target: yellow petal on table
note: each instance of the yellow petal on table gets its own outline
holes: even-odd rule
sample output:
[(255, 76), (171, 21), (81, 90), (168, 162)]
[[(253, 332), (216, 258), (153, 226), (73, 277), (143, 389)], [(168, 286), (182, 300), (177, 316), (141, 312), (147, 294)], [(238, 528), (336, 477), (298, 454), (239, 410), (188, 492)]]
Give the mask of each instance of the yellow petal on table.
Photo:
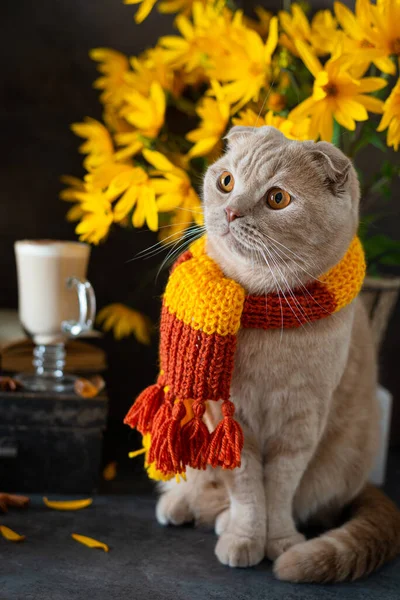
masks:
[(0, 526), (0, 531), (3, 537), (9, 541), (18, 542), (25, 540), (25, 536), (19, 534), (5, 526), (1, 525)]
[(90, 498), (78, 500), (64, 501), (51, 501), (47, 498), (43, 496), (43, 501), (46, 506), (53, 509), (57, 510), (72, 511), (79, 510), (87, 507), (91, 505), (94, 499)]
[(72, 538), (76, 541), (91, 548), (97, 548), (102, 549), (106, 552), (110, 551), (108, 545), (93, 538), (77, 534), (71, 534)]
[(117, 463), (116, 461), (112, 461), (107, 464), (103, 470), (103, 479), (107, 481), (111, 481), (115, 479), (117, 474)]

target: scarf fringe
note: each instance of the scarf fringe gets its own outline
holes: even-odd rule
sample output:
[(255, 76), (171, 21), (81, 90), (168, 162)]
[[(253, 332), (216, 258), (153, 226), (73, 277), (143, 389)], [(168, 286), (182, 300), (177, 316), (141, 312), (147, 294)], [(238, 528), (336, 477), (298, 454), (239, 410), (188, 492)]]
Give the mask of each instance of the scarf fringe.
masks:
[(153, 422), (164, 401), (164, 387), (165, 383), (161, 374), (157, 382), (157, 383), (146, 388), (138, 397), (127, 414), (124, 420), (124, 424), (128, 424), (131, 428), (135, 428), (143, 435), (150, 432), (153, 426)]
[(168, 386), (164, 386), (163, 376), (161, 374), (157, 383), (145, 389), (137, 399), (125, 418), (124, 422), (144, 435), (149, 435), (151, 440), (149, 445), (147, 463), (164, 476), (184, 473), (186, 467), (205, 470), (208, 464), (214, 467), (219, 466), (225, 469), (233, 469), (240, 466), (240, 457), (244, 441), (242, 429), (233, 418), (235, 408), (231, 401), (225, 400), (222, 405), (223, 418), (211, 435), (203, 419), (206, 407), (201, 399), (193, 400), (192, 407), (193, 418), (183, 424), (186, 414), (186, 408), (183, 400), (174, 401), (170, 395)]
[(185, 465), (195, 469), (199, 469), (204, 470), (207, 465), (207, 455), (210, 442), (210, 434), (207, 427), (202, 419), (205, 412), (205, 406), (202, 401), (196, 400), (192, 406), (194, 417), (183, 426), (182, 431), (183, 460)]
[(233, 469), (241, 466), (241, 453), (244, 443), (244, 438), (242, 430), (239, 424), (233, 418), (234, 410), (234, 405), (230, 400), (225, 400), (222, 405), (222, 411), (224, 416), (223, 420), (219, 423), (212, 434), (207, 455), (207, 463), (214, 467), (220, 466), (225, 469)]

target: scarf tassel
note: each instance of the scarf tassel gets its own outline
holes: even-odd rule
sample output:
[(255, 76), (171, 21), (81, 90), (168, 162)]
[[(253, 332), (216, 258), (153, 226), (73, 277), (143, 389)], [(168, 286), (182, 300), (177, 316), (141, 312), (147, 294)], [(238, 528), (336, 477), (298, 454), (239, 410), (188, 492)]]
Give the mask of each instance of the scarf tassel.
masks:
[(182, 445), (182, 431), (181, 422), (186, 414), (186, 409), (182, 400), (171, 404), (171, 401), (167, 401), (159, 410), (154, 421), (152, 432), (152, 441), (148, 461), (150, 463), (155, 463), (156, 469), (164, 474), (177, 473), (181, 473), (184, 469)]
[(155, 417), (163, 404), (165, 395), (164, 392), (164, 384), (161, 375), (157, 383), (146, 388), (138, 397), (127, 414), (123, 422), (133, 428), (135, 428), (143, 435), (151, 431)]
[(241, 453), (244, 442), (244, 438), (242, 430), (239, 424), (233, 418), (234, 410), (234, 405), (230, 400), (225, 400), (222, 405), (222, 412), (224, 417), (213, 432), (211, 436), (207, 457), (207, 463), (214, 467), (220, 466), (225, 469), (233, 469), (240, 466), (241, 462)]
[(201, 400), (195, 400), (192, 405), (193, 418), (184, 425), (182, 429), (182, 435), (183, 461), (185, 465), (195, 469), (205, 469), (207, 464), (207, 456), (210, 440), (210, 434), (207, 427), (202, 419), (205, 412), (205, 403)]

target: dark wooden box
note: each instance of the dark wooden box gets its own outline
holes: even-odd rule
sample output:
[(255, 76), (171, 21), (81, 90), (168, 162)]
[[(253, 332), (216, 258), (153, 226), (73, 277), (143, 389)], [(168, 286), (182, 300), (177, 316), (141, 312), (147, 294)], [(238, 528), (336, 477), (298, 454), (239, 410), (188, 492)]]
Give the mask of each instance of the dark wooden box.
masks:
[(16, 491), (25, 492), (86, 494), (95, 491), (98, 485), (101, 460), (103, 433), (106, 425), (107, 413), (107, 396), (103, 394), (91, 399), (85, 399), (74, 395), (34, 393), (28, 392), (0, 392), (0, 490), (10, 492)]

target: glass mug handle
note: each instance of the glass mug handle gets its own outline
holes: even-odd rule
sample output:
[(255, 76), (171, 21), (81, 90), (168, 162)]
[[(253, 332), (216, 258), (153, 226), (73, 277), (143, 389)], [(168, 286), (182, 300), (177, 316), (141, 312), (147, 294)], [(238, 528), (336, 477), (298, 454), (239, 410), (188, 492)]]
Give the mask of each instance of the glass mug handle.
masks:
[(61, 327), (63, 332), (73, 337), (77, 336), (84, 332), (88, 331), (92, 329), (96, 313), (96, 302), (94, 290), (89, 281), (85, 280), (81, 280), (75, 277), (69, 277), (66, 282), (67, 288), (71, 289), (75, 288), (77, 292), (79, 304), (79, 320), (75, 321), (71, 320), (63, 321)]

